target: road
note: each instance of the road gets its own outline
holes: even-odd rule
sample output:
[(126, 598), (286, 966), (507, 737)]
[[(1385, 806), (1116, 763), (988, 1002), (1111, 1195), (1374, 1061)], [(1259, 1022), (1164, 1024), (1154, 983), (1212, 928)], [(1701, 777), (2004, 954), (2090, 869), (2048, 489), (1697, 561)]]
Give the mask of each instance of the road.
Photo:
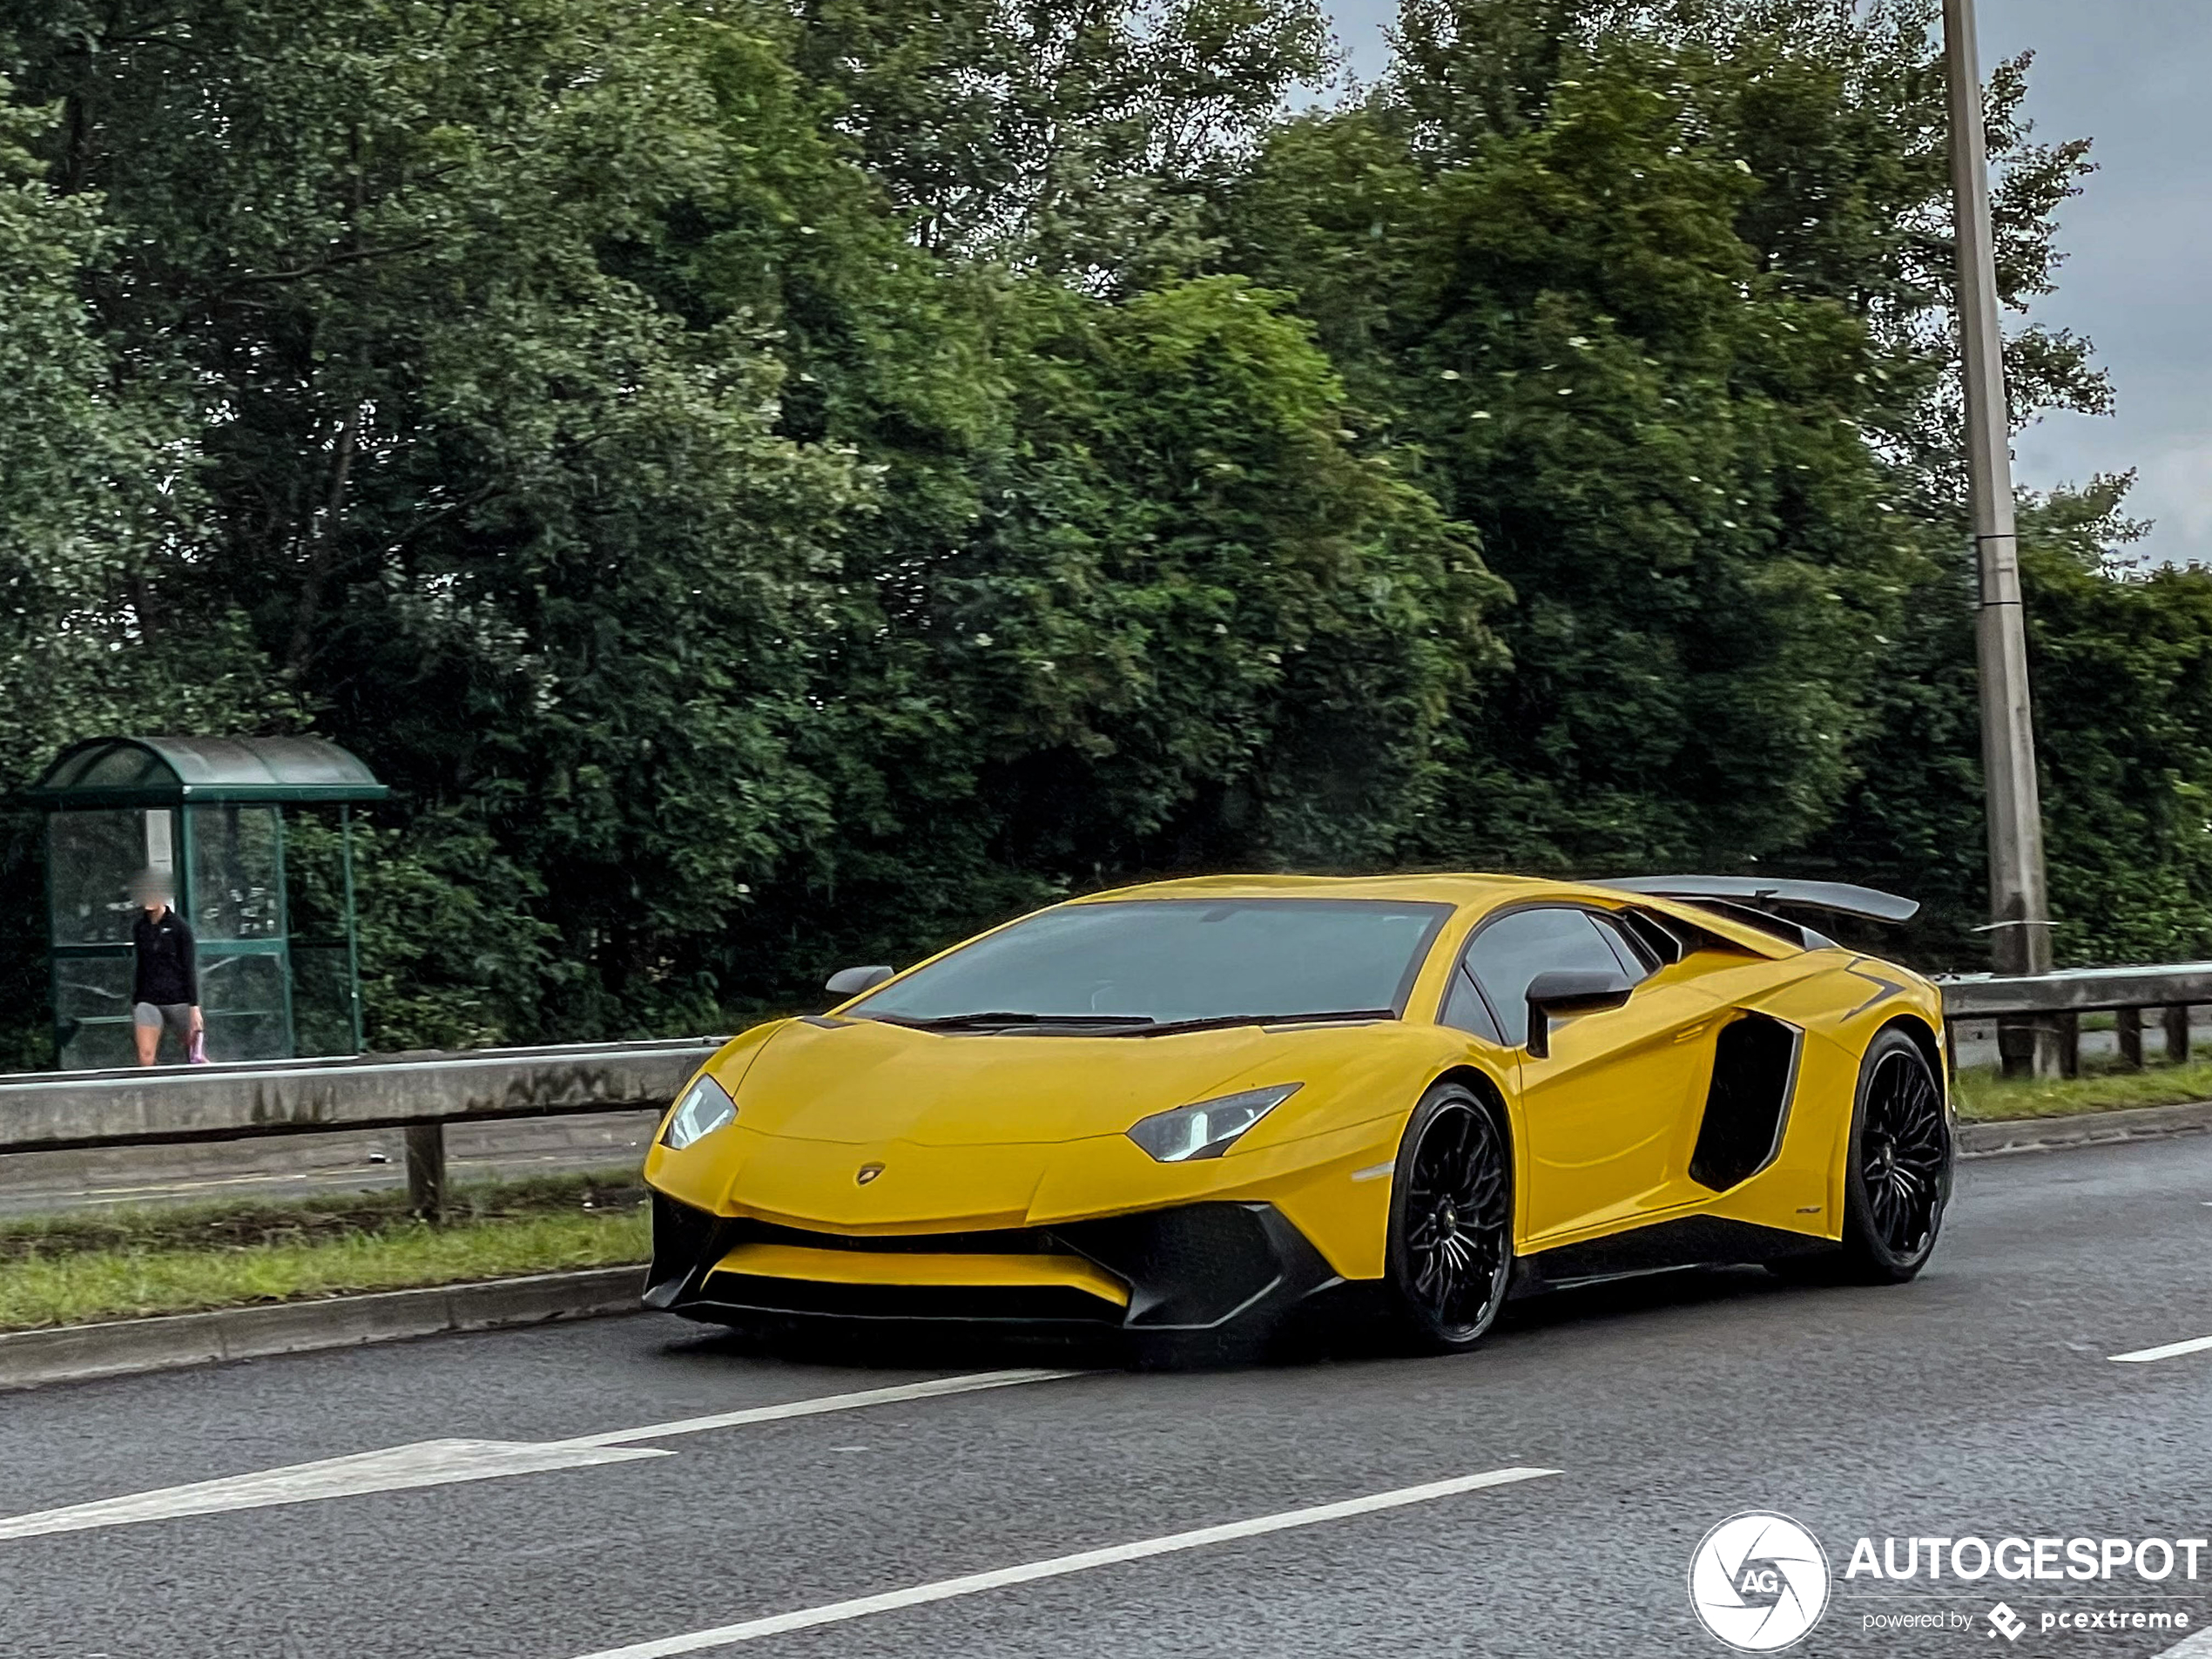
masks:
[[(1903, 1290), (1801, 1290), (1749, 1271), (1681, 1275), (1521, 1305), (1480, 1352), (1446, 1360), (1318, 1355), (1231, 1371), (991, 1377), (1056, 1357), (970, 1344), (932, 1353), (882, 1343), (869, 1362), (771, 1353), (657, 1316), (408, 1344), (0, 1396), (1, 1631), (6, 1659), (580, 1659), (793, 1613), (782, 1629), (699, 1650), (797, 1659), (1123, 1659), (1123, 1656), (1722, 1656), (1691, 1615), (1684, 1571), (1707, 1528), (1746, 1507), (1781, 1511), (1817, 1533), (1839, 1575), (1831, 1608), (1798, 1654), (2155, 1654), (2184, 1639), (2146, 1631), (2041, 1632), (2044, 1613), (2161, 1611), (2212, 1623), (2212, 1559), (2200, 1581), (1897, 1583), (1839, 1576), (1858, 1539), (2195, 1537), (2212, 1534), (2212, 1350), (2133, 1364), (2108, 1358), (2211, 1334), (2212, 1137), (1986, 1159), (1966, 1165), (1946, 1243), (1923, 1279)], [(1968, 1631), (1867, 1629), (1869, 1616), (1957, 1613)], [(287, 1468), (258, 1489), (192, 1498), (168, 1487)], [(853, 1403), (838, 1396), (964, 1377), (956, 1390)], [(2028, 1627), (2008, 1645), (1986, 1622), (2000, 1595)], [(49, 1513), (143, 1493), (142, 1514)], [(1126, 1543), (1156, 1552), (1070, 1566), (1059, 1557)], [(1390, 1506), (1313, 1518), (1298, 1511), (1386, 1494)], [(1497, 1482), (1442, 1494), (1406, 1492), (1472, 1474)], [(368, 1454), (333, 1472), (292, 1467)], [(806, 1415), (753, 1411), (811, 1400)]]

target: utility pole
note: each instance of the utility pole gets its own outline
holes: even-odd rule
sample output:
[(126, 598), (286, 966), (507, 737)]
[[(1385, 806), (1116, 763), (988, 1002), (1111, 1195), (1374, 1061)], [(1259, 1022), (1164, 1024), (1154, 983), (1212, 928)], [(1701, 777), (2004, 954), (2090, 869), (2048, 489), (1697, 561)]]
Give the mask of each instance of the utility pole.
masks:
[[(1957, 234), (1970, 499), (1979, 580), (1977, 636), (1987, 823), (1993, 955), (2000, 974), (2033, 974), (2050, 972), (2053, 961), (2011, 466), (2009, 412), (2004, 374), (1986, 152), (1973, 0), (1944, 0), (1951, 158)], [(2006, 1074), (2049, 1076), (2057, 1071), (2056, 1034), (2046, 1022), (2000, 1028), (2000, 1041)]]

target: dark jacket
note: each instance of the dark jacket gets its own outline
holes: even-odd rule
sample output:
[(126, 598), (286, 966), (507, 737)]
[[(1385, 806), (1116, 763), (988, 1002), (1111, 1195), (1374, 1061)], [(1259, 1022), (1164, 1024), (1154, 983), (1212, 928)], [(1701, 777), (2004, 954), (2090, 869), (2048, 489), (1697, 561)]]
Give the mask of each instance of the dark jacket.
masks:
[(135, 955), (132, 1001), (159, 1005), (198, 1005), (195, 941), (187, 926), (173, 910), (165, 907), (157, 920), (141, 907), (133, 923), (132, 936)]

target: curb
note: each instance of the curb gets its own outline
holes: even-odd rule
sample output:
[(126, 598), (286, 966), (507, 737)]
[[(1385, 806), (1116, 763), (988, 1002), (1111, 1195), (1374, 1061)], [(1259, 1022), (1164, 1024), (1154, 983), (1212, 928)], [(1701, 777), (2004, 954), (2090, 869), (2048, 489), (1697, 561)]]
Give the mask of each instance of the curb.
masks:
[(639, 1312), (643, 1265), (633, 1265), (17, 1332), (0, 1335), (0, 1391), (447, 1333), (490, 1330)]
[(1958, 1152), (1961, 1157), (1975, 1157), (2168, 1137), (2212, 1130), (2212, 1101), (2078, 1114), (2053, 1117), (1980, 1122), (1959, 1124), (1957, 1134)]

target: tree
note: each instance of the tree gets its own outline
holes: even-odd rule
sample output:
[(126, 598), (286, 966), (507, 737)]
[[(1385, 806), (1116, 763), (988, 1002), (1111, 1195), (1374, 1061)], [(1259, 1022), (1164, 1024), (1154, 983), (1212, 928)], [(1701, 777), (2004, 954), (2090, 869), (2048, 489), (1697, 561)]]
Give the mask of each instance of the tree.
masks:
[[(2126, 553), (2145, 528), (2123, 517), (2124, 476), (2029, 502), (2021, 516), (2023, 571), (2057, 954), (2062, 964), (2193, 960), (2212, 947), (2212, 577), (2199, 569), (2143, 568)], [(1918, 605), (1894, 644), (1881, 752), (1811, 851), (1822, 860), (1933, 900), (1931, 915), (1915, 927), (1917, 948), (1935, 963), (1978, 963), (1984, 858), (1971, 572), (1956, 566), (1946, 603)]]
[(1023, 0), (809, 0), (799, 8), (792, 61), (807, 83), (825, 94), (831, 118), (921, 246), (942, 253), (989, 255), (1022, 266), (1099, 276), (1188, 260), (1199, 183), (1240, 156), (1278, 114), (1295, 84), (1316, 78), (1329, 64), (1326, 25), (1314, 0), (1080, 0), (1075, 4)]
[[(189, 629), (169, 630), (150, 623), (148, 600), (162, 560), (192, 537), (199, 502), (185, 409), (158, 379), (130, 375), (82, 300), (82, 282), (115, 254), (115, 235), (96, 197), (56, 191), (34, 152), (56, 128), (58, 111), (10, 104), (8, 82), (0, 80), (0, 780), (11, 788), (29, 781), (61, 745), (91, 731), (228, 725), (243, 718), (282, 722), (289, 700), (267, 683), (239, 614), (224, 606), (204, 609)], [(0, 993), (18, 1015), (0, 1027), (0, 1066), (24, 1067), (50, 1059), (43, 949), (45, 928), (35, 815), (9, 811), (0, 824)]]
[[(361, 834), (374, 1041), (444, 1043), (698, 1028), (800, 998), (842, 956), (905, 958), (1050, 895), (1196, 867), (1707, 865), (1885, 873), (1936, 902), (1929, 948), (1966, 951), (1981, 878), (1939, 90), (1926, 0), (1411, 0), (1390, 77), (1359, 99), (1293, 115), (1288, 99), (1326, 60), (1311, 0), (1191, 0), (1039, 9), (998, 1), (371, 0), (0, 0), (20, 90), (0, 104), (0, 273), (22, 297), (0, 326), (0, 552), (13, 601), (0, 652), (52, 692), (0, 731), (0, 769), (17, 780), (60, 740), (100, 728), (315, 729), (359, 751), (400, 792)], [(2062, 952), (2198, 937), (2211, 896), (2195, 835), (2198, 586), (2119, 568), (2118, 485), (2030, 505), (2036, 663), (2067, 704), (2046, 718)], [(2087, 167), (2082, 145), (2033, 144), (2012, 64), (1991, 88), (2003, 276), (2015, 303), (2049, 287), (2054, 213)], [(2010, 347), (2019, 418), (2106, 396), (2083, 341), (2023, 329)], [(2117, 804), (2150, 852), (2133, 863), (2058, 816)], [(2184, 711), (2096, 741), (2090, 728), (2157, 688)], [(327, 897), (327, 835), (300, 836), (302, 914)], [(19, 858), (5, 903), (31, 937), (35, 880)]]
[[(611, 268), (616, 253), (657, 236), (662, 214), (710, 179), (723, 151), (696, 28), (676, 9), (548, 0), (529, 6), (206, 5), (57, 10), (25, 22), (28, 84), (68, 112), (50, 142), (54, 177), (100, 192), (125, 235), (88, 283), (98, 329), (114, 352), (190, 390), (206, 532), (169, 560), (148, 597), (154, 624), (220, 603), (242, 609), (280, 685), (406, 793), (425, 869), (465, 867), (525, 961), (543, 921), (558, 929), (563, 964), (486, 1028), (532, 1030), (537, 996), (566, 981), (563, 1018), (575, 1035), (707, 1013), (712, 993), (682, 980), (681, 939), (713, 934), (819, 794), (786, 761), (787, 727), (808, 719), (803, 660), (834, 560), (824, 534), (861, 488), (846, 458), (776, 432), (779, 365), (742, 324), (692, 331)], [(486, 833), (491, 848), (454, 861), (432, 844)]]
[[(1553, 41), (1551, 80), (1490, 118), (1467, 113), (1459, 127), (1428, 118), (1410, 77), (1522, 87), (1514, 64), (1455, 60), (1435, 44), (1367, 107), (1292, 125), (1224, 202), (1231, 249), (1269, 280), (1292, 281), (1351, 383), (1428, 462), (1420, 477), (1450, 514), (1471, 523), (1521, 602), (1500, 626), (1516, 666), (1497, 701), (1467, 717), (1468, 780), (1439, 853), (1510, 864), (1735, 863), (1791, 849), (1824, 822), (1851, 777), (1885, 631), (1921, 564), (1887, 505), (1891, 487), (1863, 432), (1879, 414), (1884, 344), (1864, 314), (1777, 273), (1743, 232), (1761, 188), (1734, 134), (1710, 117), (1730, 96), (1736, 64), (1665, 34), (1621, 32)], [(1462, 14), (1525, 40), (1526, 19), (1471, 5)], [(1469, 29), (1453, 38), (1480, 57), (1497, 33)]]

